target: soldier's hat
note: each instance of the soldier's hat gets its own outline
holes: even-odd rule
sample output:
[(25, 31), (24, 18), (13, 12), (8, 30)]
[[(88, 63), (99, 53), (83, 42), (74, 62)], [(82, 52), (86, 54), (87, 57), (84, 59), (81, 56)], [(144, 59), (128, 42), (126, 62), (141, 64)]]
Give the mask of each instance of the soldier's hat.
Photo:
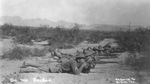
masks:
[(83, 52), (85, 56), (89, 56), (93, 54), (94, 52), (91, 48), (91, 50), (84, 49), (86, 50), (83, 50)]
[(89, 56), (93, 54), (93, 51), (88, 51), (83, 55), (88, 56)]
[(74, 57), (79, 58), (85, 58), (85, 55), (81, 52), (80, 52)]

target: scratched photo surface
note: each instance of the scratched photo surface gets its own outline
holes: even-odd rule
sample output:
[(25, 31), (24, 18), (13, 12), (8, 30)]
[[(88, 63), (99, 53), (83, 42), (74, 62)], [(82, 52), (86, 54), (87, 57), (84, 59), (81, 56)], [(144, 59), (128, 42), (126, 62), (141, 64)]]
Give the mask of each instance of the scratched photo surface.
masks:
[(150, 84), (150, 0), (0, 0), (0, 83), (5, 84), (72, 84)]

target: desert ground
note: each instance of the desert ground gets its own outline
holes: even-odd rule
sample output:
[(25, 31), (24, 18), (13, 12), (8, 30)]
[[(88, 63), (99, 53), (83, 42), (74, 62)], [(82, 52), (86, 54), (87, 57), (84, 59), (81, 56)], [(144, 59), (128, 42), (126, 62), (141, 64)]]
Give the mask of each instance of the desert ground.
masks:
[[(150, 84), (150, 71), (142, 70), (144, 71), (138, 71), (133, 69), (132, 67), (126, 66), (121, 63), (123, 59), (124, 58), (122, 58), (124, 54), (120, 53), (118, 56), (118, 58), (102, 59), (101, 59), (99, 63), (97, 63), (95, 69), (92, 69), (90, 73), (89, 74), (85, 74), (81, 73), (80, 75), (76, 75), (64, 73), (20, 73), (22, 74), (18, 73), (18, 72), (20, 68), (19, 68), (25, 60), (26, 61), (33, 61), (33, 59), (29, 58), (22, 60), (11, 60), (1, 59), (0, 62), (0, 83), (5, 84)], [(5, 52), (8, 51), (13, 47), (13, 45), (9, 39), (2, 39), (0, 43), (0, 54), (3, 54), (4, 50)], [(71, 49), (62, 50), (62, 51), (70, 53), (74, 51), (72, 50), (79, 49), (80, 49), (91, 44), (83, 44), (85, 45), (76, 46), (75, 48)], [(6, 79), (10, 77), (15, 77), (10, 81), (12, 82), (8, 82), (8, 80)], [(18, 81), (17, 79), (19, 78), (20, 80)]]

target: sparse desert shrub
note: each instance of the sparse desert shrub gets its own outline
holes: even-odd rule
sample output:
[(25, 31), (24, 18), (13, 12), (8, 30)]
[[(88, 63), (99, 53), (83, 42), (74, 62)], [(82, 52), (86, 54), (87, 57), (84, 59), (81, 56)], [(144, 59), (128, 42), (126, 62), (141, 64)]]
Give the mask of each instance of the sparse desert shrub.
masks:
[(31, 50), (26, 48), (15, 47), (15, 48), (8, 52), (4, 53), (1, 57), (3, 59), (15, 60), (19, 60), (17, 59), (22, 60), (24, 58), (25, 58), (32, 54)]
[(132, 53), (130, 53), (128, 57), (125, 61), (125, 64), (128, 65), (129, 65), (136, 69), (150, 69), (150, 65), (149, 62), (150, 64), (149, 60), (150, 62), (150, 57), (146, 56), (141, 55), (143, 54), (135, 53), (130, 54)]
[(81, 42), (86, 38), (85, 33), (81, 32), (78, 25), (77, 25), (74, 27), (70, 29), (68, 29), (61, 27), (52, 28), (51, 26), (51, 28), (46, 26), (40, 27), (34, 28), (36, 27), (20, 26), (15, 26), (11, 24), (5, 24), (0, 27), (0, 28), (2, 31), (2, 35), (5, 36), (12, 36), (16, 38), (16, 42), (23, 44), (31, 43), (31, 40), (41, 39), (42, 40), (48, 40), (52, 43), (54, 44), (57, 43), (63, 44), (62, 45), (66, 43), (73, 44), (77, 44)]
[[(44, 40), (49, 40), (49, 41), (51, 44), (57, 46), (55, 47), (60, 47), (60, 46), (63, 47), (63, 46), (66, 47), (65, 43), (69, 44), (76, 45), (79, 43), (80, 43), (88, 38), (90, 42), (94, 43), (98, 42), (106, 37), (110, 37), (112, 33), (110, 32), (93, 31), (89, 30), (82, 30), (80, 29), (80, 25), (76, 24), (73, 28), (68, 29), (63, 27), (56, 27), (54, 28), (46, 26), (38, 27), (21, 26), (15, 26), (11, 24), (5, 24), (1, 26), (2, 34), (2, 35), (7, 36), (11, 36), (15, 37), (17, 42), (23, 44), (31, 43), (31, 40), (35, 40), (39, 39)], [(57, 44), (59, 44), (59, 46), (56, 45)]]
[(97, 43), (106, 38), (113, 38), (113, 34), (116, 32), (110, 32), (96, 31), (91, 31), (88, 38), (88, 41), (92, 43)]
[(31, 57), (40, 57), (45, 56), (45, 55), (48, 51), (48, 49), (40, 49), (36, 48), (32, 50), (32, 49), (24, 47), (19, 47), (17, 46), (15, 47), (11, 50), (5, 53), (0, 57), (3, 59), (16, 60), (21, 60), (25, 58), (30, 56)]
[(70, 49), (74, 47), (72, 44), (65, 44), (62, 46), (59, 47), (62, 49)]
[(129, 55), (128, 53), (128, 56), (125, 60), (125, 64), (127, 65), (131, 65), (132, 66), (136, 63), (136, 59), (135, 55), (134, 55), (130, 53)]
[(104, 38), (100, 38), (102, 37), (102, 33), (99, 31), (95, 31), (91, 32), (91, 33), (88, 40), (93, 43), (96, 43), (103, 39)]
[(30, 27), (24, 26), (15, 26), (11, 24), (5, 24), (1, 26), (2, 35), (5, 36), (10, 36), (15, 37), (17, 42), (22, 43), (30, 43), (32, 39), (36, 39), (37, 38), (37, 34), (36, 36), (35, 34)]
[(119, 44), (119, 45), (124, 51), (135, 52), (142, 52), (148, 49), (146, 48), (150, 46), (149, 42), (150, 43), (149, 37), (148, 37), (146, 32), (147, 30), (143, 28), (138, 28), (140, 29), (137, 29), (133, 31), (127, 31), (123, 32), (123, 30), (121, 33), (121, 31), (117, 34), (115, 38)]
[(41, 49), (35, 48), (33, 54), (32, 52), (32, 56), (40, 57), (45, 56), (45, 55), (47, 51), (46, 49)]
[[(149, 50), (150, 52), (150, 39), (149, 37), (150, 33), (150, 29), (140, 28), (138, 29), (137, 29), (133, 31), (121, 31), (117, 33), (115, 38), (119, 44), (119, 45), (123, 51), (127, 51), (131, 53), (129, 57), (126, 60), (126, 65), (130, 65), (134, 67), (138, 67), (140, 69), (147, 68), (145, 67), (150, 67), (149, 63), (150, 59), (150, 58), (149, 54), (150, 56)], [(135, 54), (138, 53), (140, 54)]]

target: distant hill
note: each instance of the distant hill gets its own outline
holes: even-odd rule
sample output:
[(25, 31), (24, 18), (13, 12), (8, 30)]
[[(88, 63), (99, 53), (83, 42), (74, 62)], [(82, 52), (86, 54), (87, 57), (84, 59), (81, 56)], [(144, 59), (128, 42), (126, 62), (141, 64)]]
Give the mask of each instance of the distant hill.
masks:
[[(54, 27), (61, 26), (61, 27), (70, 28), (74, 27), (76, 23), (75, 23), (64, 21), (63, 20), (55, 22), (47, 19), (42, 19), (38, 18), (34, 19), (22, 19), (21, 17), (17, 16), (4, 16), (0, 18), (0, 25), (4, 24), (5, 23), (10, 23), (14, 25), (23, 26), (30, 26), (37, 27), (47, 25), (50, 27)], [(129, 29), (129, 25), (120, 25), (104, 24), (94, 24), (87, 26), (83, 24), (77, 24), (80, 25), (80, 29), (96, 30), (105, 31), (117, 31), (121, 30), (125, 31), (123, 30), (127, 30)], [(130, 26), (131, 31), (132, 30), (140, 27), (135, 25), (133, 26), (134, 25)]]
[[(90, 29), (94, 30), (107, 31), (121, 31), (119, 30), (125, 31), (129, 29), (129, 25), (119, 25), (105, 24), (93, 24), (88, 26), (87, 26), (83, 29)], [(140, 27), (135, 25), (134, 26), (130, 26), (131, 31), (132, 30)]]
[(71, 28), (75, 26), (75, 23), (64, 21), (62, 21), (54, 22), (47, 19), (42, 19), (38, 18), (34, 19), (22, 19), (21, 17), (17, 16), (11, 16), (13, 17), (9, 16), (4, 16), (0, 18), (0, 22), (1, 24), (4, 23), (10, 23), (14, 25), (25, 26), (30, 26), (37, 27), (45, 25), (47, 25), (51, 27), (61, 26), (67, 28)]

